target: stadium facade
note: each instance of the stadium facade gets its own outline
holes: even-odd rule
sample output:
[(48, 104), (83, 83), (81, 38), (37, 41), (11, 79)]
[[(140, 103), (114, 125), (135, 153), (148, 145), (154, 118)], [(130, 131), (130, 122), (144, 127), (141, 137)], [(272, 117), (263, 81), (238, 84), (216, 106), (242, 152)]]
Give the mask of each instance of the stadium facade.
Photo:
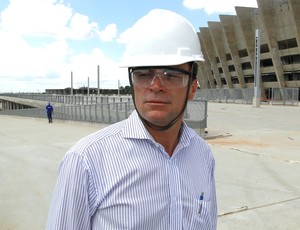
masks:
[[(258, 8), (243, 7), (235, 6), (236, 15), (219, 15), (220, 22), (208, 22), (208, 27), (200, 27), (198, 34), (205, 61), (200, 64), (200, 69), (198, 78), (201, 89), (235, 89), (254, 88), (255, 76), (255, 65), (260, 67), (260, 87), (266, 90), (274, 88), (296, 88), (300, 89), (300, 0), (257, 0)], [(260, 39), (260, 46), (256, 46), (256, 31), (259, 31)], [(259, 47), (260, 61), (257, 63), (257, 47)]]

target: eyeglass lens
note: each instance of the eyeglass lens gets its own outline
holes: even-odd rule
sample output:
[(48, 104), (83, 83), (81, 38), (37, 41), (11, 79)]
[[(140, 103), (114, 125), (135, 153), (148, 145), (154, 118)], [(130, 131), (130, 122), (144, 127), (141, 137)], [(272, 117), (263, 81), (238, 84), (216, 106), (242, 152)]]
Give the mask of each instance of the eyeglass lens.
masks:
[(176, 88), (185, 87), (188, 81), (189, 76), (189, 72), (179, 69), (170, 69), (166, 68), (162, 69), (140, 68), (136, 69), (133, 69), (131, 73), (131, 78), (133, 82), (134, 85), (143, 86), (147, 87), (151, 86), (156, 78), (160, 78), (159, 79), (164, 87), (171, 88)]

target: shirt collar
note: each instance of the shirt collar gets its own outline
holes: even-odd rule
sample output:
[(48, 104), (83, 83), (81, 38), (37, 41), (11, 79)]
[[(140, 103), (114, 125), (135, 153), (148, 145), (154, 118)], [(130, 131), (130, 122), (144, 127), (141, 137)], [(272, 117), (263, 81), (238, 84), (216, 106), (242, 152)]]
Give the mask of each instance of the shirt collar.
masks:
[(150, 139), (153, 140), (152, 136), (150, 134), (145, 127), (138, 114), (135, 109), (131, 114), (126, 121), (124, 131), (124, 138), (146, 139)]
[[(126, 121), (124, 132), (124, 138), (147, 139), (154, 141), (154, 139), (153, 138), (145, 127), (143, 123), (138, 115), (138, 114), (135, 109)], [(188, 127), (186, 123), (184, 122), (183, 122), (181, 130), (181, 135), (179, 143), (183, 146), (187, 146), (190, 144), (190, 140), (196, 135), (197, 135), (195, 131)]]

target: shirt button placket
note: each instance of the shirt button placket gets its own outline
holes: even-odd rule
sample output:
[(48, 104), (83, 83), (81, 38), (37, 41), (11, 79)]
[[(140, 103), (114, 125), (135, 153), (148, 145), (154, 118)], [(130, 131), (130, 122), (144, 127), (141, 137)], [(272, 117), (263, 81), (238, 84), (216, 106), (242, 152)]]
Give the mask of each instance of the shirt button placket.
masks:
[(176, 163), (176, 159), (174, 158), (170, 158), (168, 166), (169, 183), (170, 195), (170, 224), (170, 229), (174, 230), (176, 229), (177, 230), (182, 229), (182, 208), (181, 195), (180, 176), (178, 167)]

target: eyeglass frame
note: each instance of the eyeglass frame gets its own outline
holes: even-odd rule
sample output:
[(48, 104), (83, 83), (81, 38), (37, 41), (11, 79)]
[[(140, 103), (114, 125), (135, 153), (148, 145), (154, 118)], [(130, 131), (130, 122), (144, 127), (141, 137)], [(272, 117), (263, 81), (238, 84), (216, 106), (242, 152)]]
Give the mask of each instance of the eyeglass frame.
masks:
[[(162, 70), (162, 72), (158, 73), (153, 73), (151, 77), (153, 78), (150, 78), (149, 79), (149, 85), (144, 85), (144, 87), (150, 87), (153, 83), (154, 79), (158, 76), (163, 86), (167, 88), (183, 88), (185, 87), (191, 82), (190, 79), (193, 79), (193, 72), (192, 70), (190, 71), (183, 70), (183, 69), (170, 66), (143, 66), (141, 67), (131, 67), (128, 69), (130, 80), (133, 86), (136, 85), (134, 77), (134, 71), (137, 70), (147, 70), (148, 68), (149, 72), (151, 69), (158, 70)], [(182, 85), (175, 86), (175, 85), (172, 87), (164, 85), (168, 76), (162, 75), (162, 76), (160, 75), (165, 73), (164, 72), (163, 70), (168, 70), (177, 71), (178, 73), (182, 73), (183, 75)], [(184, 76), (187, 76), (186, 81), (185, 80)]]

